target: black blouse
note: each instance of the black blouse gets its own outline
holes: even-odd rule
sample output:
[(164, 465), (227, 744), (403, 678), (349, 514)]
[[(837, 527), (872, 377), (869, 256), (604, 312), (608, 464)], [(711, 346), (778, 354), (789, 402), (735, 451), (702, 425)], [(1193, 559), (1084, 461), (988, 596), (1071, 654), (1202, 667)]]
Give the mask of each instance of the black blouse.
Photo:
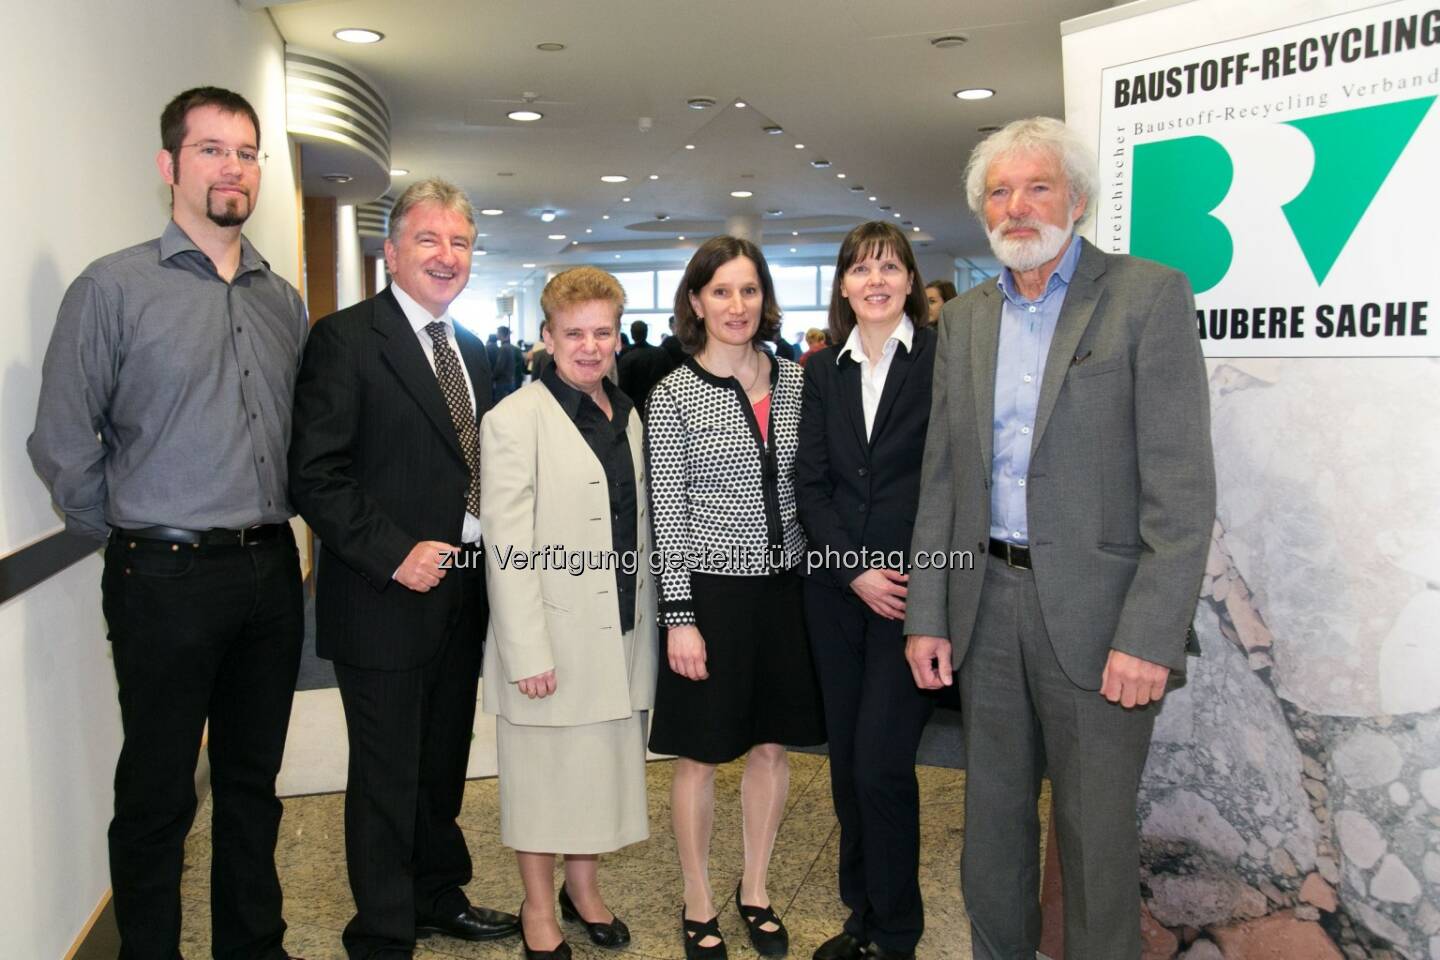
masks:
[(627, 429), (634, 403), (607, 378), (601, 382), (611, 405), (613, 416), (608, 419), (592, 398), (562, 381), (553, 362), (545, 366), (541, 379), (572, 421), (604, 469), (609, 497), (617, 599), (621, 631), (631, 631), (635, 623), (637, 551), (637, 511), (636, 480)]

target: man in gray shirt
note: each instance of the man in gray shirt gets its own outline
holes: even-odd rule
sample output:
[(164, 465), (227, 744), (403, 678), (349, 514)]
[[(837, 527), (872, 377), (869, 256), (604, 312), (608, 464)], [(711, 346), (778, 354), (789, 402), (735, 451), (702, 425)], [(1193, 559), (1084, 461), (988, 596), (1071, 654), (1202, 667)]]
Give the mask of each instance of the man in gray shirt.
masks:
[(206, 721), (213, 801), (212, 931), (214, 955), (283, 960), (284, 920), (273, 856), (282, 807), (275, 795), (303, 636), (301, 582), (285, 484), (293, 385), (308, 324), (296, 289), (275, 274), (240, 232), (258, 197), (261, 173), (258, 117), (243, 96), (204, 86), (179, 94), (162, 112), (159, 173), (172, 190), (172, 220), (159, 238), (97, 259), (72, 283), (62, 302), (44, 363), (40, 401), (28, 453), (71, 531), (106, 541), (102, 593), (118, 684), (124, 740), (117, 766), (109, 847), (114, 906), (125, 960), (178, 958), (183, 845), (195, 813), (194, 771)]

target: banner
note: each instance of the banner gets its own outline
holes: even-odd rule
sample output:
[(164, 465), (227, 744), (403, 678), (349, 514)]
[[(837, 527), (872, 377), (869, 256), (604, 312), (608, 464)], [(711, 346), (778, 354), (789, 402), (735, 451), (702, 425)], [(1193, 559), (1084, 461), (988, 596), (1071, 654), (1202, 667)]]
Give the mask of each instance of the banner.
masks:
[(1354, 11), (1322, 14), (1288, 25), (1133, 60), (1134, 47), (1113, 44), (1114, 62), (1100, 63), (1098, 112), (1093, 121), (1101, 160), (1102, 192), (1096, 207), (1096, 241), (1102, 249), (1158, 259), (1187, 273), (1197, 295), (1197, 322), (1207, 355), (1217, 357), (1440, 356), (1440, 201), (1440, 107), (1440, 6), (1432, 0), (1398, 0)]

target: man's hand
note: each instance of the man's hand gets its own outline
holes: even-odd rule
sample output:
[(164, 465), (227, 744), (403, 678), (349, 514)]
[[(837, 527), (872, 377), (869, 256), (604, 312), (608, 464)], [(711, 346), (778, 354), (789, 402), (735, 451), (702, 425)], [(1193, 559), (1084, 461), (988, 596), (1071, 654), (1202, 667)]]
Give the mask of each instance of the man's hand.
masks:
[(448, 567), (459, 552), (458, 548), (439, 541), (418, 541), (393, 574), (393, 579), (413, 591), (424, 593), (437, 586), (446, 574)]
[(1111, 650), (1102, 675), (1100, 694), (1113, 703), (1118, 703), (1127, 708), (1146, 705), (1151, 702), (1158, 702), (1163, 697), (1170, 670), (1166, 667), (1117, 650)]
[(557, 687), (555, 670), (551, 669), (540, 674), (519, 680), (517, 684), (520, 692), (532, 699), (542, 699), (554, 693)]
[(910, 635), (907, 639), (905, 654), (917, 687), (934, 691), (953, 684), (951, 664), (951, 644), (947, 639), (926, 635)]
[(676, 673), (693, 681), (708, 679), (705, 643), (697, 627), (692, 624), (669, 628), (667, 646), (669, 666)]
[(892, 569), (872, 568), (864, 571), (850, 583), (851, 590), (876, 614), (887, 619), (899, 620), (904, 618), (908, 576)]

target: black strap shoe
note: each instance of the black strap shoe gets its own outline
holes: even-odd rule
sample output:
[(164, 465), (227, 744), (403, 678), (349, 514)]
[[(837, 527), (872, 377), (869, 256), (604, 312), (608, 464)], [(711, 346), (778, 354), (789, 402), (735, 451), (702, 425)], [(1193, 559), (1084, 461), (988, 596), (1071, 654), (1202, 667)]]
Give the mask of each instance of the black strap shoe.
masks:
[(631, 937), (627, 925), (612, 913), (612, 919), (607, 922), (592, 922), (584, 919), (568, 893), (566, 886), (562, 883), (558, 899), (562, 919), (568, 922), (578, 922), (584, 926), (592, 943), (601, 947), (615, 949), (629, 944)]
[[(690, 920), (684, 916), (684, 909), (682, 905), (681, 919), (684, 948), (686, 960), (727, 960), (728, 952), (718, 924), (718, 914), (705, 922)], [(701, 940), (714, 937), (718, 942), (709, 946), (701, 946)]]
[[(754, 949), (763, 956), (772, 957), (784, 956), (789, 949), (788, 931), (771, 906), (761, 907), (743, 904), (741, 900), (741, 887), (737, 884), (735, 895), (735, 903), (740, 916), (745, 922)], [(772, 931), (763, 929), (762, 924), (772, 923), (778, 928)]]

